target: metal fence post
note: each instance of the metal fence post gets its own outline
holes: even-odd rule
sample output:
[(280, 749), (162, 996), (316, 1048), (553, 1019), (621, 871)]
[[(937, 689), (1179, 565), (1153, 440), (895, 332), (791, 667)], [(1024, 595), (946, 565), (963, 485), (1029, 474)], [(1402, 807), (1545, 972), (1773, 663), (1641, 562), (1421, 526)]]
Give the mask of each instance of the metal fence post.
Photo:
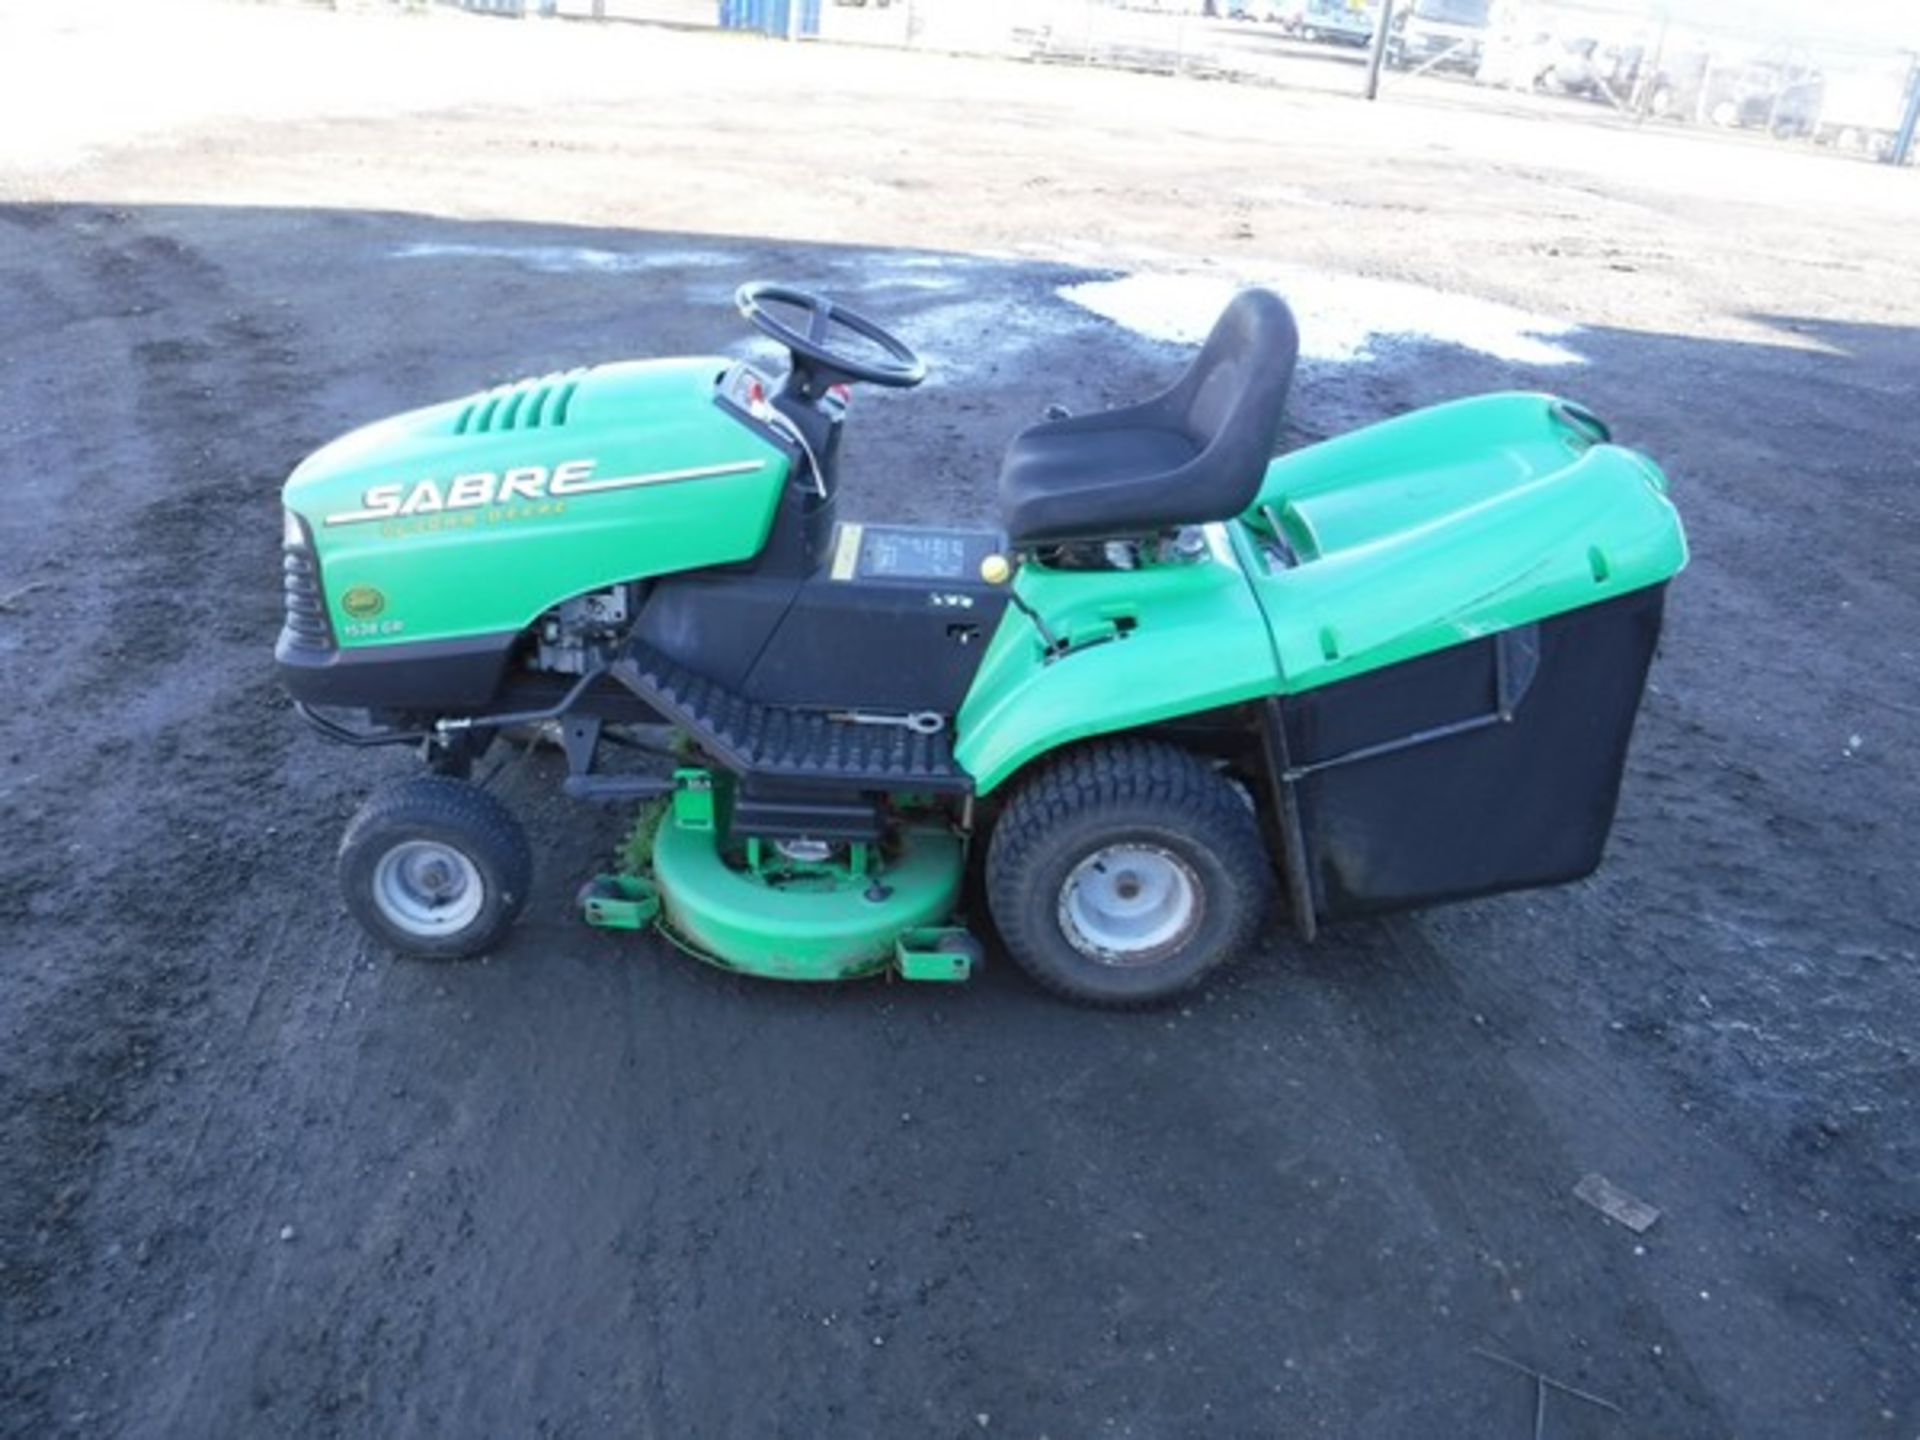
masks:
[(1898, 134), (1886, 157), (1887, 164), (1902, 165), (1907, 163), (1920, 122), (1920, 55), (1909, 65), (1905, 111)]
[(1377, 98), (1380, 78), (1393, 12), (1394, 0), (1382, 0), (1377, 27), (1371, 44), (1365, 90), (1365, 98), (1371, 102)]
[(1663, 4), (1656, 9), (1659, 25), (1651, 56), (1637, 67), (1632, 105), (1633, 113), (1637, 119), (1644, 119), (1648, 111), (1664, 60), (1671, 22), (1671, 11), (1669, 6)]

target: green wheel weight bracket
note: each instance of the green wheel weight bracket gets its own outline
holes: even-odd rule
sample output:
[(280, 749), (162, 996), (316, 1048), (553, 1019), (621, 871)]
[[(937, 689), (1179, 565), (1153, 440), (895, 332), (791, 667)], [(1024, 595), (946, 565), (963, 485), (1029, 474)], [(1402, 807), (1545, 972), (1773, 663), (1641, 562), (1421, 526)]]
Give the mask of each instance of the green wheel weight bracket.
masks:
[(905, 931), (895, 941), (895, 967), (904, 979), (917, 982), (956, 983), (967, 981), (982, 963), (983, 950), (979, 942), (964, 929), (950, 926), (918, 927)]
[(583, 915), (588, 924), (599, 928), (633, 931), (643, 929), (657, 921), (661, 908), (658, 892), (651, 882), (643, 878), (629, 875), (599, 875), (582, 890), (581, 901)]

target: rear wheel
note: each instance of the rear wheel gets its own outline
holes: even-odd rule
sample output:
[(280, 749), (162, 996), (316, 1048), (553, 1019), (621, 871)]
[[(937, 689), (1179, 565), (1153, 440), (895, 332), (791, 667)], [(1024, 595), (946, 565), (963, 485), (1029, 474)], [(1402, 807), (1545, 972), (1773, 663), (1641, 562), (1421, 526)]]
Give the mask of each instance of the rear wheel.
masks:
[(1076, 1000), (1107, 1006), (1136, 1006), (1162, 1001), (1189, 988), (1251, 943), (1273, 895), (1272, 871), (1255, 817), (1239, 789), (1188, 752), (1159, 743), (1125, 740), (1092, 744), (1053, 761), (1022, 786), (998, 821), (987, 857), (987, 888), (993, 917), (1015, 960), (1045, 986)]
[(490, 794), (462, 781), (426, 775), (392, 784), (371, 797), (348, 825), (339, 850), (338, 873), (348, 908), (370, 935), (403, 953), (434, 958), (459, 958), (478, 954), (496, 945), (517, 916), (530, 889), (532, 860), (524, 830), (506, 806)]

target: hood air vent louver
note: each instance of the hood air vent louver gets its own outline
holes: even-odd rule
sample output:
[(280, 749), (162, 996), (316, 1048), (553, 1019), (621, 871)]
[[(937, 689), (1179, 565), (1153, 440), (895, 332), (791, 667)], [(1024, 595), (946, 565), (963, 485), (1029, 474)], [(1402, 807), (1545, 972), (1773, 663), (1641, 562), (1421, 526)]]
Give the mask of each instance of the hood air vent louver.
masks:
[(580, 379), (586, 372), (582, 369), (524, 380), (490, 390), (466, 403), (459, 411), (452, 430), (455, 435), (484, 434), (518, 430), (551, 429), (565, 425)]

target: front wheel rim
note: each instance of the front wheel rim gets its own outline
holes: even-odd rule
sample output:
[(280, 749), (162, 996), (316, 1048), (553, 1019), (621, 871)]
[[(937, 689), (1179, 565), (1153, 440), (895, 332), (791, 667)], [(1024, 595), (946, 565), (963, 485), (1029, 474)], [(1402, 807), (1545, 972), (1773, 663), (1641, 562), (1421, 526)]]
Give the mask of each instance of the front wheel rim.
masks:
[(410, 936), (427, 938), (443, 936), (460, 931), (476, 919), (486, 903), (486, 885), (476, 864), (457, 848), (435, 841), (413, 840), (394, 846), (381, 856), (372, 878), (372, 897), (383, 918)]
[(1057, 909), (1060, 929), (1075, 949), (1104, 966), (1129, 968), (1154, 964), (1181, 949), (1198, 929), (1204, 908), (1204, 894), (1198, 875), (1182, 857), (1160, 846), (1129, 843), (1106, 846), (1087, 856), (1074, 867), (1061, 887)]

